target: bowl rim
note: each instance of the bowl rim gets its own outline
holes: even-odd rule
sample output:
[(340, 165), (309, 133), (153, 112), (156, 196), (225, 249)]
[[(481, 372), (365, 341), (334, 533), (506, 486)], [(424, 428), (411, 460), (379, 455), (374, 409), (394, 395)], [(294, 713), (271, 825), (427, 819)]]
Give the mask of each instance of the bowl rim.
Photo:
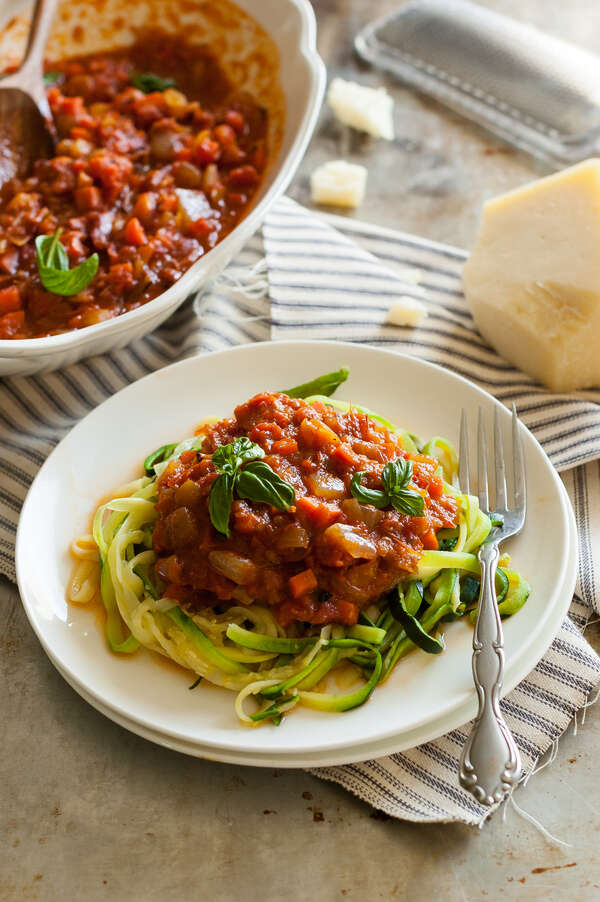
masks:
[(222, 241), (200, 258), (171, 286), (155, 298), (133, 310), (106, 321), (52, 336), (23, 339), (0, 339), (0, 361), (15, 358), (35, 357), (56, 352), (79, 345), (85, 345), (114, 333), (134, 330), (141, 321), (158, 317), (169, 307), (179, 306), (174, 300), (174, 295), (181, 295), (181, 303), (200, 288), (195, 284), (202, 272), (217, 268), (219, 256), (225, 258), (230, 250), (233, 257), (242, 232), (244, 244), (257, 229), (268, 210), (285, 191), (295, 173), (310, 140), (319, 114), (324, 93), (326, 78), (325, 64), (317, 52), (316, 38), (317, 32), (315, 13), (309, 0), (285, 0), (290, 9), (295, 9), (299, 15), (300, 39), (298, 45), (298, 57), (305, 62), (308, 73), (309, 93), (303, 114), (290, 148), (284, 158), (274, 162), (276, 174), (271, 185), (259, 201)]

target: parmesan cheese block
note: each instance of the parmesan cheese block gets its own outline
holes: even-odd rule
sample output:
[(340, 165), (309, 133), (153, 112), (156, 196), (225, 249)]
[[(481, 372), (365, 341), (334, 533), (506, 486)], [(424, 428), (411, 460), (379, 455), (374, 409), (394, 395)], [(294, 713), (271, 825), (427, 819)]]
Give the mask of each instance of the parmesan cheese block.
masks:
[(484, 207), (482, 224), (475, 247), (463, 270), (464, 291), (479, 330), (503, 357), (554, 391), (568, 391), (600, 385), (600, 160), (592, 159), (489, 201)]
[(313, 202), (319, 204), (343, 206), (353, 208), (358, 206), (364, 198), (367, 175), (367, 169), (363, 166), (356, 164), (351, 164), (342, 160), (325, 162), (312, 173), (311, 180), (311, 194)]
[(407, 295), (402, 295), (396, 303), (392, 304), (387, 315), (387, 322), (393, 325), (402, 326), (417, 326), (427, 315), (427, 311), (425, 305), (419, 300)]
[(377, 137), (381, 137), (391, 141), (394, 137), (393, 110), (393, 99), (383, 87), (376, 89), (365, 86), (336, 77), (332, 82), (329, 89), (327, 99), (337, 118), (342, 122)]

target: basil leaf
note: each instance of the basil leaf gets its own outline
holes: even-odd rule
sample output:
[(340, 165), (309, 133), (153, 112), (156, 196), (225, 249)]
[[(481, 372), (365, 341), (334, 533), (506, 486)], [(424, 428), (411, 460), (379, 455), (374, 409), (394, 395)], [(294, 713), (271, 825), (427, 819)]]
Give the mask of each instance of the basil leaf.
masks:
[(280, 510), (288, 511), (295, 502), (295, 490), (293, 486), (283, 480), (266, 463), (259, 461), (250, 462), (238, 475), (236, 481), (236, 490), (239, 497), (258, 502), (270, 504)]
[(238, 459), (240, 465), (246, 462), (256, 460), (264, 457), (266, 452), (258, 445), (252, 442), (246, 437), (239, 437), (233, 441), (233, 449), (234, 453)]
[(37, 263), (42, 285), (46, 290), (59, 295), (68, 296), (77, 294), (90, 283), (98, 270), (99, 258), (96, 252), (73, 269), (69, 269), (69, 260), (66, 250), (59, 240), (62, 229), (57, 229), (53, 236), (39, 236), (35, 239)]
[(248, 461), (256, 460), (265, 456), (263, 449), (258, 445), (252, 442), (246, 437), (235, 438), (234, 442), (218, 447), (212, 455), (212, 461), (214, 465), (219, 472), (235, 474), (242, 464)]
[(216, 449), (212, 456), (212, 463), (219, 472), (233, 474), (237, 466), (233, 443), (220, 446)]
[(131, 76), (130, 81), (135, 87), (147, 94), (155, 92), (162, 92), (169, 88), (177, 88), (176, 82), (171, 78), (163, 78), (153, 73), (139, 73)]
[(153, 476), (155, 464), (162, 462), (171, 456), (178, 444), (174, 443), (161, 446), (149, 455), (144, 462), (144, 470), (148, 476)]
[(412, 461), (404, 458), (400, 458), (386, 464), (383, 469), (381, 478), (384, 489), (390, 495), (396, 490), (404, 488), (408, 483), (412, 477), (413, 469)]
[(424, 499), (421, 494), (413, 490), (404, 488), (395, 490), (389, 497), (389, 503), (399, 512), (414, 517), (420, 517), (424, 515), (425, 509)]
[(408, 611), (404, 596), (399, 590), (398, 595), (392, 597), (389, 605), (389, 609), (392, 615), (402, 626), (408, 638), (418, 647), (430, 654), (438, 654), (444, 651), (445, 646), (443, 642), (429, 635), (422, 627), (421, 623)]
[(282, 393), (294, 398), (304, 398), (319, 394), (326, 396), (331, 396), (341, 384), (347, 380), (349, 373), (348, 367), (343, 367), (338, 370), (318, 377), (310, 381), (285, 390)]
[(62, 76), (62, 73), (59, 71), (52, 71), (44, 73), (43, 78), (44, 83), (46, 86), (50, 86), (58, 82)]
[(99, 261), (98, 254), (95, 253), (72, 270), (63, 271), (47, 267), (38, 266), (42, 284), (47, 291), (63, 296), (70, 296), (78, 294), (91, 282), (97, 271)]
[(209, 515), (212, 523), (216, 530), (228, 538), (230, 537), (229, 521), (233, 496), (233, 490), (235, 478), (233, 474), (227, 473), (221, 473), (212, 484), (209, 495)]
[(352, 496), (361, 503), (372, 505), (380, 509), (386, 507), (390, 503), (388, 495), (385, 491), (375, 490), (362, 486), (362, 478), (365, 474), (365, 471), (361, 471), (354, 474), (351, 480), (350, 489)]
[(65, 248), (59, 240), (62, 229), (58, 228), (53, 235), (41, 235), (36, 237), (35, 242), (38, 265), (54, 268), (63, 271), (68, 271), (69, 267), (69, 259)]

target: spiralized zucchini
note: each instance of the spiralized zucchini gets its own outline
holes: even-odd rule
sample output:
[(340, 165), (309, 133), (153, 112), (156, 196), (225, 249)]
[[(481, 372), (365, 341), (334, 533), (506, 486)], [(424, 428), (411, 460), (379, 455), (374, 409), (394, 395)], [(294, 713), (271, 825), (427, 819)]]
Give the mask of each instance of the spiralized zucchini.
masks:
[[(266, 605), (232, 606), (223, 614), (207, 608), (200, 613), (187, 613), (174, 601), (162, 596), (161, 586), (156, 583), (152, 534), (156, 518), (156, 480), (169, 461), (187, 449), (200, 447), (202, 439), (197, 436), (165, 448), (172, 453), (154, 466), (154, 476), (146, 476), (122, 488), (117, 497), (98, 508), (93, 521), (93, 538), (98, 549), (101, 595), (107, 613), (106, 634), (109, 647), (114, 652), (131, 653), (141, 646), (167, 657), (209, 682), (236, 692), (235, 710), (240, 721), (250, 726), (279, 723), (286, 713), (301, 705), (328, 712), (349, 710), (366, 702), (378, 683), (386, 681), (399, 660), (417, 647), (428, 653), (443, 652), (444, 638), (436, 634), (444, 622), (467, 616), (473, 622), (477, 613), (480, 567), (476, 552), (493, 527), (474, 496), (461, 494), (457, 487), (457, 456), (448, 441), (438, 437), (423, 445), (418, 438), (364, 408), (357, 407), (392, 430), (407, 451), (437, 457), (445, 491), (457, 498), (459, 514), (457, 528), (439, 531), (440, 550), (422, 552), (416, 574), (399, 584), (395, 591), (367, 610), (355, 627), (327, 626), (306, 637), (287, 636)], [(509, 568), (506, 554), (501, 560), (497, 586), (501, 615), (513, 615), (525, 602), (531, 589), (517, 572)], [(319, 691), (319, 685), (344, 661), (356, 667), (356, 683), (345, 692)], [(71, 597), (90, 596), (90, 537), (75, 546), (86, 567), (79, 572), (79, 583), (71, 589)], [(307, 401), (319, 400), (345, 412), (350, 404), (317, 395)]]

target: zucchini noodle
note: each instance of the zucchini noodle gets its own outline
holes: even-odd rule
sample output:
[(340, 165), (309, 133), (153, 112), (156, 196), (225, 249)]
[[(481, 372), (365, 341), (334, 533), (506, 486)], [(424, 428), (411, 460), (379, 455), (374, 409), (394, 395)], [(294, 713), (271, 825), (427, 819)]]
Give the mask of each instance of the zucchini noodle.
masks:
[[(348, 710), (366, 702), (378, 683), (386, 681), (401, 657), (418, 647), (435, 654), (443, 650), (444, 642), (435, 635), (445, 622), (464, 617), (473, 623), (477, 614), (480, 568), (476, 552), (493, 527), (488, 516), (481, 510), (476, 497), (459, 493), (457, 475), (458, 465), (455, 449), (439, 436), (424, 444), (416, 437), (363, 407), (352, 406), (386, 426), (410, 454), (425, 454), (439, 462), (437, 474), (443, 478), (443, 491), (457, 499), (458, 511), (457, 527), (438, 531), (439, 550), (424, 550), (414, 573), (408, 575), (393, 591), (365, 609), (355, 627), (328, 625), (305, 636), (282, 628), (267, 605), (256, 603), (248, 605), (232, 604), (224, 613), (209, 607), (199, 612), (184, 611), (177, 601), (164, 596), (154, 568), (156, 558), (151, 539), (156, 520), (157, 480), (169, 462), (186, 450), (202, 448), (203, 437), (198, 435), (180, 442), (168, 457), (155, 465), (153, 476), (146, 475), (120, 488), (112, 499), (100, 505), (93, 518), (93, 534), (81, 536), (70, 545), (75, 564), (67, 593), (68, 601), (85, 605), (100, 593), (106, 612), (106, 638), (111, 651), (129, 655), (141, 647), (165, 656), (209, 682), (237, 693), (234, 705), (239, 721), (252, 728), (265, 723), (279, 724), (284, 715), (299, 705), (327, 712)], [(501, 616), (511, 616), (525, 603), (531, 588), (511, 566), (509, 557), (503, 554), (497, 584)], [(347, 412), (350, 404), (315, 395), (306, 402), (322, 402)], [(340, 678), (334, 692), (328, 684), (337, 667)]]

